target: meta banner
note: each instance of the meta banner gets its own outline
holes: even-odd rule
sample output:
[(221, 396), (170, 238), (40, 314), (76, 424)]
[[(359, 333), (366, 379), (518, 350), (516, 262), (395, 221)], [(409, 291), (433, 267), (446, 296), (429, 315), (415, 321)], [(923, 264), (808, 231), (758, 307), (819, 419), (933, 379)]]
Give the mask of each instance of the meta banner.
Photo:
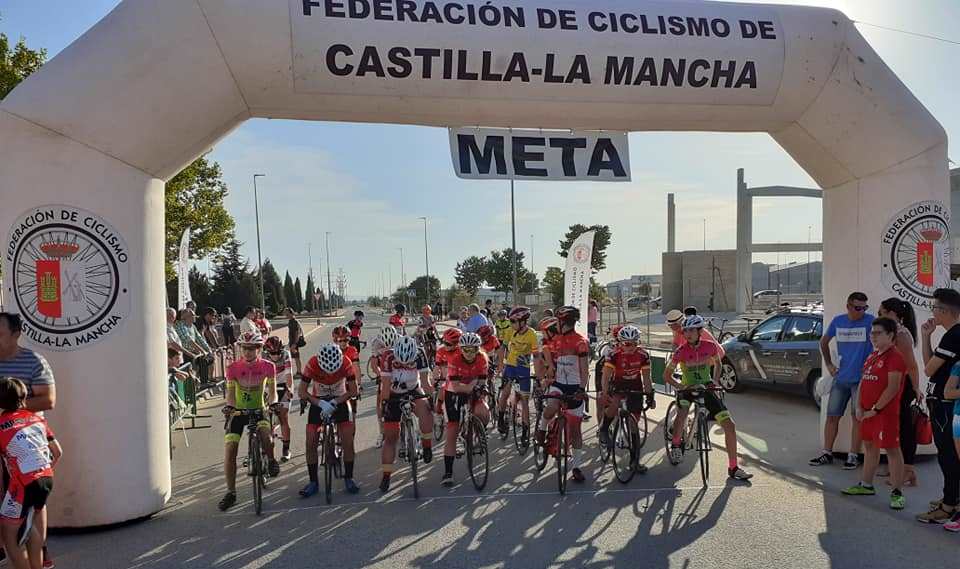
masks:
[(512, 99), (596, 102), (751, 105), (771, 105), (781, 85), (785, 53), (784, 31), (775, 11), (763, 6), (697, 2), (610, 0), (498, 0), (472, 1), (388, 0), (289, 0), (295, 90), (302, 93), (353, 94), (361, 90), (368, 95), (502, 99), (507, 88)]
[(465, 179), (498, 179), (575, 181), (579, 180), (617, 182), (630, 180), (628, 134), (621, 132), (529, 130), (474, 128), (450, 128), (449, 135), (452, 160), (456, 176)]

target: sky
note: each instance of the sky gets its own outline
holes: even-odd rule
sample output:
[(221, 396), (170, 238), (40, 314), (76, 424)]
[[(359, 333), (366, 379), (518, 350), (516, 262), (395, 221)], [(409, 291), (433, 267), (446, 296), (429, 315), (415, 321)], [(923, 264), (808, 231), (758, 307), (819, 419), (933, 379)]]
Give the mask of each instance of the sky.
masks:
[[(262, 251), (280, 270), (305, 279), (311, 259), (315, 273), (327, 267), (326, 241), (329, 237), (331, 273), (344, 270), (349, 296), (362, 296), (401, 285), (401, 250), (407, 282), (425, 273), (424, 224), (419, 218), (426, 215), (430, 272), (448, 287), (458, 260), (511, 246), (508, 181), (463, 181), (453, 174), (445, 128), (252, 119), (217, 144), (209, 157), (222, 165), (230, 191), (226, 204), (237, 223), (236, 233), (253, 264), (257, 258), (252, 175), (267, 174), (258, 180)], [(517, 247), (540, 276), (547, 266), (562, 266), (558, 244), (570, 224), (609, 224), (613, 233), (605, 270), (597, 275), (601, 283), (638, 274), (659, 274), (661, 253), (666, 247), (666, 195), (677, 194), (677, 249), (732, 249), (735, 245), (736, 168), (743, 167), (750, 186), (785, 185), (816, 187), (813, 181), (767, 134), (685, 133), (630, 133), (632, 183), (516, 182)], [(955, 103), (960, 87), (960, 46), (896, 33), (861, 23), (857, 26), (876, 51), (952, 136), (960, 133), (960, 110)], [(56, 55), (118, 4), (118, 0), (0, 0), (0, 31)], [(854, 20), (960, 41), (960, 0), (801, 0), (790, 2), (767, 0), (771, 3), (815, 5), (838, 8)], [(813, 198), (778, 198), (754, 201), (754, 236), (756, 242), (795, 242), (821, 239), (821, 203)], [(805, 254), (757, 255), (754, 259), (771, 263), (807, 259)]]

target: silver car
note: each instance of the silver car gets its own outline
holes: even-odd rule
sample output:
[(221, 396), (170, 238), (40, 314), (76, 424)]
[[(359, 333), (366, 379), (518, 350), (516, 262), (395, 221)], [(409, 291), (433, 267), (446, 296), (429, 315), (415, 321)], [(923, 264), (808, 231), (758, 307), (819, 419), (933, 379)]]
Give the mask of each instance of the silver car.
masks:
[(823, 315), (819, 310), (793, 308), (784, 310), (770, 316), (751, 329), (724, 343), (725, 355), (722, 364), (720, 383), (725, 390), (733, 392), (743, 391), (749, 383), (788, 388), (804, 392), (819, 407), (818, 385), (821, 379), (822, 362), (819, 345), (823, 330)]

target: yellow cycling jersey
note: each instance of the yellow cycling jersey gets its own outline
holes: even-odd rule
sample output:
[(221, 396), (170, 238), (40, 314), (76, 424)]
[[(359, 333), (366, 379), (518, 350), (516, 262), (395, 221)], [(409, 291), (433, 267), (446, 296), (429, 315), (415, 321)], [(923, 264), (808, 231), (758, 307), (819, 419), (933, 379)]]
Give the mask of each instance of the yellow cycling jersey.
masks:
[(510, 321), (507, 319), (501, 319), (503, 320), (498, 320), (494, 323), (496, 330), (497, 335), (503, 344), (507, 341), (508, 336), (512, 334), (513, 330)]
[(529, 367), (532, 359), (531, 355), (539, 352), (539, 342), (536, 333), (529, 327), (523, 332), (518, 334), (511, 328), (505, 336), (504, 341), (507, 346), (507, 354), (505, 360), (506, 365), (522, 367)]

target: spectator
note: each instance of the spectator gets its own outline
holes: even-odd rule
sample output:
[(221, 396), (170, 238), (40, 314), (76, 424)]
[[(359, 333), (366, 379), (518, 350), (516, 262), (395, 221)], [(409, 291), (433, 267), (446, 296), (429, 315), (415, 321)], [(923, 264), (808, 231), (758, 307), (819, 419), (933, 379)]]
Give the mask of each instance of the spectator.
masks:
[(239, 333), (241, 337), (246, 333), (261, 333), (255, 321), (257, 317), (257, 309), (252, 306), (248, 306), (245, 311), (245, 315), (240, 324)]
[(18, 314), (0, 312), (0, 377), (10, 377), (21, 380), (27, 388), (26, 408), (32, 411), (39, 412), (54, 409), (56, 402), (56, 391), (53, 373), (45, 358), (29, 349), (20, 347), (18, 343), (22, 330), (22, 320)]
[[(929, 378), (926, 399), (932, 425), (934, 443), (937, 449), (938, 461), (944, 480), (942, 499), (933, 502), (931, 510), (916, 517), (919, 522), (943, 524), (955, 516), (960, 498), (960, 460), (953, 440), (952, 425), (954, 414), (954, 401), (947, 399), (944, 392), (951, 371), (960, 358), (960, 306), (960, 293), (952, 289), (936, 289), (934, 293), (933, 317), (921, 325), (921, 342), (926, 374)], [(935, 350), (931, 347), (931, 336), (938, 326), (946, 331)]]
[(175, 323), (177, 318), (177, 313), (175, 309), (171, 308), (167, 308), (166, 311), (167, 327), (166, 325), (168, 349), (176, 350), (179, 353), (184, 353), (183, 346), (175, 327)]
[(180, 312), (175, 327), (188, 360), (197, 363), (203, 360), (207, 360), (212, 361), (212, 351), (195, 327), (195, 316), (192, 310), (184, 308)]
[(268, 337), (271, 331), (272, 331), (272, 327), (267, 319), (263, 310), (257, 308), (255, 317), (254, 322), (258, 330), (263, 337)]
[(858, 496), (876, 494), (873, 484), (874, 476), (879, 464), (881, 448), (887, 452), (892, 488), (890, 499), (890, 508), (901, 511), (906, 503), (901, 490), (903, 475), (903, 457), (899, 444), (899, 400), (902, 390), (902, 383), (907, 369), (903, 357), (895, 344), (898, 326), (894, 320), (880, 317), (873, 321), (870, 336), (874, 350), (867, 358), (862, 371), (858, 397), (855, 406), (855, 414), (861, 424), (861, 433), (865, 449), (865, 455), (861, 480), (858, 484), (843, 490), (843, 494)]
[(213, 307), (209, 307), (204, 310), (200, 325), (200, 331), (203, 338), (211, 349), (211, 352), (220, 347), (221, 341), (218, 332), (217, 318), (218, 316), (216, 311)]
[(493, 308), (493, 300), (488, 298), (484, 304), (484, 315), (487, 317), (489, 321), (492, 321), (494, 315)]
[(295, 316), (295, 312), (292, 308), (288, 307), (283, 311), (288, 320), (287, 328), (288, 330), (288, 346), (291, 356), (296, 364), (297, 374), (302, 369), (299, 349), (306, 345), (305, 337), (301, 325)]
[(588, 308), (588, 319), (587, 323), (588, 339), (591, 344), (596, 343), (597, 339), (597, 329), (599, 318), (599, 306), (596, 300), (590, 300)]
[[(195, 315), (199, 313), (196, 303), (191, 300), (185, 303), (184, 308), (192, 310)], [(199, 332), (201, 327), (201, 323), (195, 322)]]
[(898, 323), (897, 335), (895, 343), (905, 361), (907, 375), (903, 383), (903, 392), (900, 399), (900, 445), (904, 461), (904, 486), (917, 486), (917, 479), (914, 464), (917, 448), (915, 423), (912, 409), (914, 402), (922, 404), (922, 396), (919, 387), (919, 373), (918, 364), (914, 353), (917, 331), (916, 319), (912, 305), (897, 298), (890, 298), (883, 301), (878, 311), (878, 316), (892, 319)]
[(461, 307), (457, 319), (457, 327), (461, 330), (465, 330), (467, 321), (469, 317), (468, 313), (468, 309), (465, 307)]
[[(867, 297), (863, 292), (853, 292), (848, 297), (846, 306), (847, 312), (834, 317), (820, 341), (820, 349), (825, 367), (834, 380), (828, 397), (827, 417), (824, 429), (824, 445), (821, 454), (808, 462), (811, 466), (833, 464), (833, 446), (838, 433), (840, 420), (844, 414), (850, 400), (857, 401), (857, 392), (864, 364), (872, 349), (869, 337), (874, 317), (866, 312), (868, 308)], [(851, 444), (843, 468), (849, 470), (855, 469), (859, 466), (858, 453), (861, 441), (859, 418), (854, 414), (852, 418)], [(840, 366), (834, 364), (830, 348), (830, 339), (835, 339)]]
[(467, 308), (467, 318), (464, 326), (462, 329), (466, 332), (475, 333), (483, 326), (489, 325), (490, 323), (484, 315), (480, 313), (480, 307), (474, 303)]
[[(668, 311), (666, 315), (666, 322), (672, 333), (672, 343), (674, 348), (678, 348), (682, 345), (686, 343), (682, 330), (682, 324), (686, 317), (698, 315), (696, 307), (688, 306), (682, 311), (675, 309)], [(721, 350), (721, 359), (725, 353), (723, 348), (709, 329), (706, 327), (701, 329), (701, 342), (710, 342), (718, 345)]]
[[(944, 394), (945, 398), (954, 400), (954, 417), (960, 415), (960, 362), (952, 367), (948, 381), (944, 389)], [(960, 532), (960, 521), (955, 514), (952, 520), (944, 525), (944, 529), (951, 532)], [(952, 430), (954, 445), (960, 455), (960, 425), (954, 423)]]

